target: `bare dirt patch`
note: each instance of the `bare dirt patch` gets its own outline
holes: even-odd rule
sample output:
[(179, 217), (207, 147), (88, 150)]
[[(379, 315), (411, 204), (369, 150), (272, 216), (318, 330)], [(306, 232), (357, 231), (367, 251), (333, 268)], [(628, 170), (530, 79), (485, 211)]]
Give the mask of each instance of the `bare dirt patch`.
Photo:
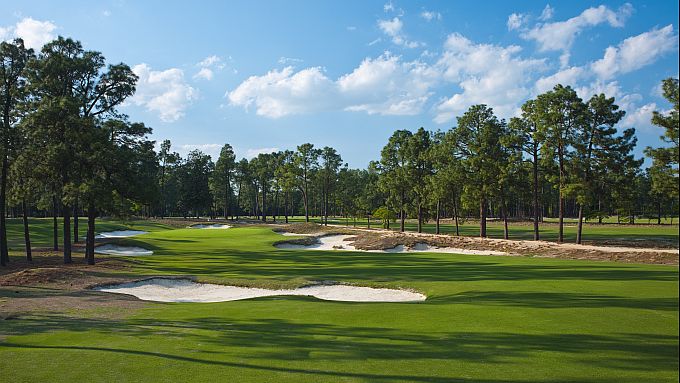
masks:
[(127, 315), (131, 309), (142, 307), (144, 303), (128, 296), (112, 296), (99, 292), (88, 290), (92, 286), (103, 284), (120, 283), (128, 281), (133, 278), (116, 274), (130, 267), (131, 262), (115, 259), (102, 259), (94, 266), (83, 264), (81, 259), (74, 259), (74, 264), (64, 265), (62, 257), (54, 253), (37, 252), (32, 263), (18, 257), (13, 257), (8, 267), (0, 269), (0, 319), (9, 319), (32, 313), (69, 313), (78, 312), (84, 315), (93, 316), (101, 315), (106, 317)]

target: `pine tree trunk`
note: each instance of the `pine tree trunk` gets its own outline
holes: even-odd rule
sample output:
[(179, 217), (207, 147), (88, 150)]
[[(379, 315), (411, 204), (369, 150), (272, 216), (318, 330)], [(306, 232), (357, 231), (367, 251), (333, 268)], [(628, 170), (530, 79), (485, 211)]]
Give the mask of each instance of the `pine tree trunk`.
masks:
[(562, 243), (564, 239), (564, 231), (563, 233), (564, 225), (564, 208), (563, 185), (565, 181), (564, 161), (562, 152), (563, 148), (558, 146), (559, 166), (559, 214), (559, 224), (558, 222), (559, 227), (558, 242)]
[(539, 209), (538, 186), (538, 151), (537, 146), (534, 146), (534, 150), (533, 157), (534, 157), (533, 164), (533, 209), (534, 220), (533, 224), (534, 228), (534, 240), (540, 240), (539, 227)]
[(7, 240), (6, 217), (6, 189), (7, 185), (8, 161), (7, 154), (6, 151), (3, 155), (0, 186), (0, 265), (5, 266), (9, 261), (9, 257)]
[(228, 205), (229, 201), (228, 194), (228, 187), (225, 187), (225, 192), (224, 211), (224, 217), (226, 221), (228, 218)]
[(487, 199), (483, 198), (480, 201), (480, 207), (479, 205), (480, 213), (480, 237), (485, 238), (487, 235), (486, 219), (487, 217), (486, 204), (486, 200)]
[(277, 190), (275, 194), (274, 203), (273, 210), (272, 208), (273, 214), (273, 222), (276, 223), (279, 212), (279, 191)]
[(422, 233), (423, 214), (422, 213), (422, 205), (420, 202), (418, 205), (418, 233)]
[(286, 192), (284, 196), (284, 209), (285, 219), (285, 223), (288, 224), (288, 210), (289, 206), (288, 204), (289, 196), (289, 192)]
[(87, 216), (88, 228), (86, 236), (86, 257), (88, 265), (94, 265), (95, 263), (94, 251), (95, 233), (95, 224), (96, 214), (95, 209), (93, 204), (89, 204), (87, 211)]
[(504, 239), (509, 239), (508, 219), (508, 216), (507, 207), (503, 206), (503, 210), (504, 228)]
[(239, 184), (237, 197), (236, 204), (236, 220), (240, 219), (239, 218), (240, 210), (240, 198), (242, 183), (239, 179)]
[(308, 199), (307, 192), (305, 189), (303, 192), (303, 198), (305, 214), (305, 222), (309, 222), (309, 212)]
[(440, 234), (440, 216), (441, 204), (441, 200), (439, 199), (437, 200), (436, 215), (436, 234)]
[(455, 190), (455, 188), (452, 192), (453, 211), (455, 224), (456, 236), (459, 236), (459, 224), (458, 217), (457, 200)]
[(58, 207), (57, 200), (56, 196), (53, 196), (53, 248), (54, 252), (59, 250), (58, 243), (58, 223), (57, 219), (58, 213)]
[[(226, 220), (231, 210), (230, 207), (230, 185), (231, 187), (230, 180), (230, 175), (231, 170), (228, 170), (226, 179), (227, 178), (225, 194), (226, 195), (225, 200), (225, 220)], [(232, 221), (233, 219), (233, 212), (231, 212)]]
[(262, 194), (261, 214), (261, 218), (263, 222), (266, 222), (266, 192), (264, 188), (263, 187)]
[(78, 217), (79, 219), (78, 208), (78, 201), (76, 198), (73, 210), (73, 243), (78, 243), (79, 241), (79, 222)]
[(562, 195), (562, 191), (560, 189), (559, 196), (559, 210), (558, 217), (559, 215), (558, 222), (559, 229), (558, 237), (558, 241), (559, 243), (563, 242), (563, 238), (564, 238), (563, 234), (564, 212), (564, 200)]
[(71, 210), (69, 206), (63, 204), (63, 231), (64, 235), (63, 242), (63, 251), (64, 263), (68, 264), (72, 263), (71, 242)]
[(583, 219), (583, 205), (579, 204), (578, 216), (577, 233), (576, 243), (581, 245), (582, 241), (582, 237)]
[(328, 202), (329, 198), (328, 187), (325, 194), (324, 192), (324, 226), (328, 226)]
[(32, 262), (32, 253), (30, 237), (28, 218), (27, 205), (25, 200), (22, 201), (23, 222), (24, 234), (25, 244), (26, 258), (28, 262)]
[(455, 200), (454, 201), (454, 218), (455, 224), (456, 236), (460, 236), (459, 229), (459, 222), (458, 217), (457, 204)]
[(405, 213), (404, 209), (405, 199), (405, 193), (402, 189), (401, 196), (400, 216), (400, 231), (403, 232), (405, 231)]

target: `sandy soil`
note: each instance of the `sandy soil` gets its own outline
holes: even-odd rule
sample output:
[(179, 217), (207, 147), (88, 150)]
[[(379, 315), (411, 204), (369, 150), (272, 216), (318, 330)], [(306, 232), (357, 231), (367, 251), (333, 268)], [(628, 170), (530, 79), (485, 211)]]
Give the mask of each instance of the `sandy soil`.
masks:
[(664, 249), (612, 246), (579, 245), (570, 243), (559, 243), (544, 241), (533, 241), (494, 239), (471, 237), (460, 237), (421, 233), (403, 233), (384, 230), (362, 230), (355, 242), (357, 248), (393, 247), (394, 242), (409, 245), (424, 241), (431, 245), (443, 247), (452, 247), (468, 249), (501, 251), (510, 255), (529, 256), (569, 259), (602, 260), (631, 263), (669, 264), (678, 265), (678, 249)]
[(300, 296), (312, 296), (322, 300), (362, 302), (405, 302), (422, 301), (426, 299), (423, 294), (402, 290), (363, 287), (343, 285), (317, 285), (285, 290), (276, 290), (198, 283), (184, 279), (174, 279), (155, 278), (140, 281), (110, 286), (95, 287), (97, 291), (132, 295), (144, 300), (164, 302), (218, 302), (250, 299), (260, 297), (289, 295)]
[[(340, 226), (324, 226), (313, 224), (304, 224), (306, 233), (317, 233), (321, 231), (324, 235), (336, 234), (339, 230), (348, 236), (330, 246), (340, 246), (344, 249), (398, 251), (400, 246), (412, 251), (449, 252), (464, 254), (527, 256), (568, 259), (612, 261), (617, 262), (678, 265), (678, 249), (641, 248), (643, 247), (580, 245), (569, 243), (560, 244), (555, 242), (494, 239), (408, 232), (403, 233), (384, 229), (351, 229)], [(277, 242), (277, 248), (287, 243), (297, 246), (286, 248), (302, 248), (328, 249), (328, 246), (317, 242), (318, 236), (309, 237)], [(277, 225), (275, 230), (282, 231), (299, 228), (300, 223), (290, 225)], [(420, 250), (428, 246), (428, 250)], [(317, 247), (306, 247), (311, 245)]]
[[(356, 248), (353, 241), (358, 237), (350, 235), (330, 235), (316, 238), (316, 243), (311, 244), (289, 243), (281, 243), (274, 245), (278, 248), (285, 249), (325, 250), (363, 251), (371, 252), (392, 253), (417, 252), (429, 252), (450, 253), (474, 255), (508, 255), (504, 252), (489, 250), (476, 250), (448, 247), (442, 247), (432, 246), (423, 242), (416, 243), (411, 246), (406, 246), (397, 243), (394, 247), (381, 249), (369, 248), (370, 249)], [(284, 236), (288, 233), (282, 233)]]

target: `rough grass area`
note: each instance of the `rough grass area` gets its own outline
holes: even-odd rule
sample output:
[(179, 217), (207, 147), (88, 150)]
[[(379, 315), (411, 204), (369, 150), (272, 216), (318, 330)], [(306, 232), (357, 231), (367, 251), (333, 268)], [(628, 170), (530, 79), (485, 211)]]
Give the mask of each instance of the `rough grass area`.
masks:
[[(155, 251), (154, 257), (139, 257), (114, 267), (73, 265), (74, 272), (46, 282), (34, 281), (31, 286), (0, 286), (0, 358), (3, 362), (2, 380), (17, 382), (168, 382), (236, 381), (241, 382), (467, 382), (676, 382), (678, 378), (678, 268), (673, 266), (629, 264), (537, 258), (459, 255), (438, 253), (375, 253), (279, 250), (272, 245), (282, 237), (266, 227), (242, 227), (225, 230), (160, 229), (129, 240)], [(156, 275), (195, 276), (198, 280), (254, 286), (295, 286), (311, 281), (333, 281), (381, 287), (410, 288), (427, 294), (427, 301), (416, 303), (350, 303), (321, 301), (308, 297), (272, 297), (221, 303), (154, 303), (82, 290), (79, 279), (138, 279)], [(22, 271), (16, 268), (0, 271), (4, 279)], [(58, 267), (47, 263), (40, 267)]]

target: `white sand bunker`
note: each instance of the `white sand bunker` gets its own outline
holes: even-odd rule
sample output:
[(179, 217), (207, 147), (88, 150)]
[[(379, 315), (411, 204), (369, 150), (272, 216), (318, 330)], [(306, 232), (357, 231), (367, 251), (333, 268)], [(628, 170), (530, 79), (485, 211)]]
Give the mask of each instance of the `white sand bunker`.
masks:
[(153, 251), (145, 249), (140, 247), (128, 246), (120, 246), (112, 244), (105, 244), (95, 248), (96, 253), (111, 255), (130, 256), (145, 256), (152, 255)]
[(194, 225), (188, 227), (190, 228), (197, 229), (228, 229), (232, 227), (232, 226), (224, 224), (198, 224)]
[(412, 248), (407, 248), (401, 244), (391, 249), (379, 250), (361, 250), (350, 244), (346, 239), (352, 237), (351, 235), (333, 235), (331, 236), (319, 237), (317, 243), (310, 245), (305, 245), (285, 243), (277, 244), (276, 247), (282, 249), (326, 250), (363, 251), (368, 252), (391, 253), (431, 252), (444, 253), (450, 253), (470, 255), (507, 255), (507, 253), (498, 251), (488, 250), (474, 250), (446, 247), (437, 247), (422, 243), (418, 243)]
[(285, 236), (316, 236), (324, 234), (323, 232), (311, 233), (302, 233), (304, 234), (286, 232), (276, 231), (275, 233)]
[(261, 297), (286, 295), (303, 296), (312, 296), (322, 300), (337, 301), (366, 302), (405, 302), (424, 301), (427, 297), (422, 294), (404, 290), (362, 287), (343, 285), (322, 285), (283, 290), (277, 290), (198, 283), (183, 279), (173, 279), (156, 278), (147, 280), (110, 286), (97, 287), (95, 290), (106, 292), (132, 295), (142, 300), (165, 302), (218, 302), (240, 300)]
[(118, 230), (120, 231), (103, 232), (96, 235), (95, 238), (101, 239), (108, 238), (119, 238), (130, 237), (144, 234), (148, 234), (146, 231), (132, 230)]

